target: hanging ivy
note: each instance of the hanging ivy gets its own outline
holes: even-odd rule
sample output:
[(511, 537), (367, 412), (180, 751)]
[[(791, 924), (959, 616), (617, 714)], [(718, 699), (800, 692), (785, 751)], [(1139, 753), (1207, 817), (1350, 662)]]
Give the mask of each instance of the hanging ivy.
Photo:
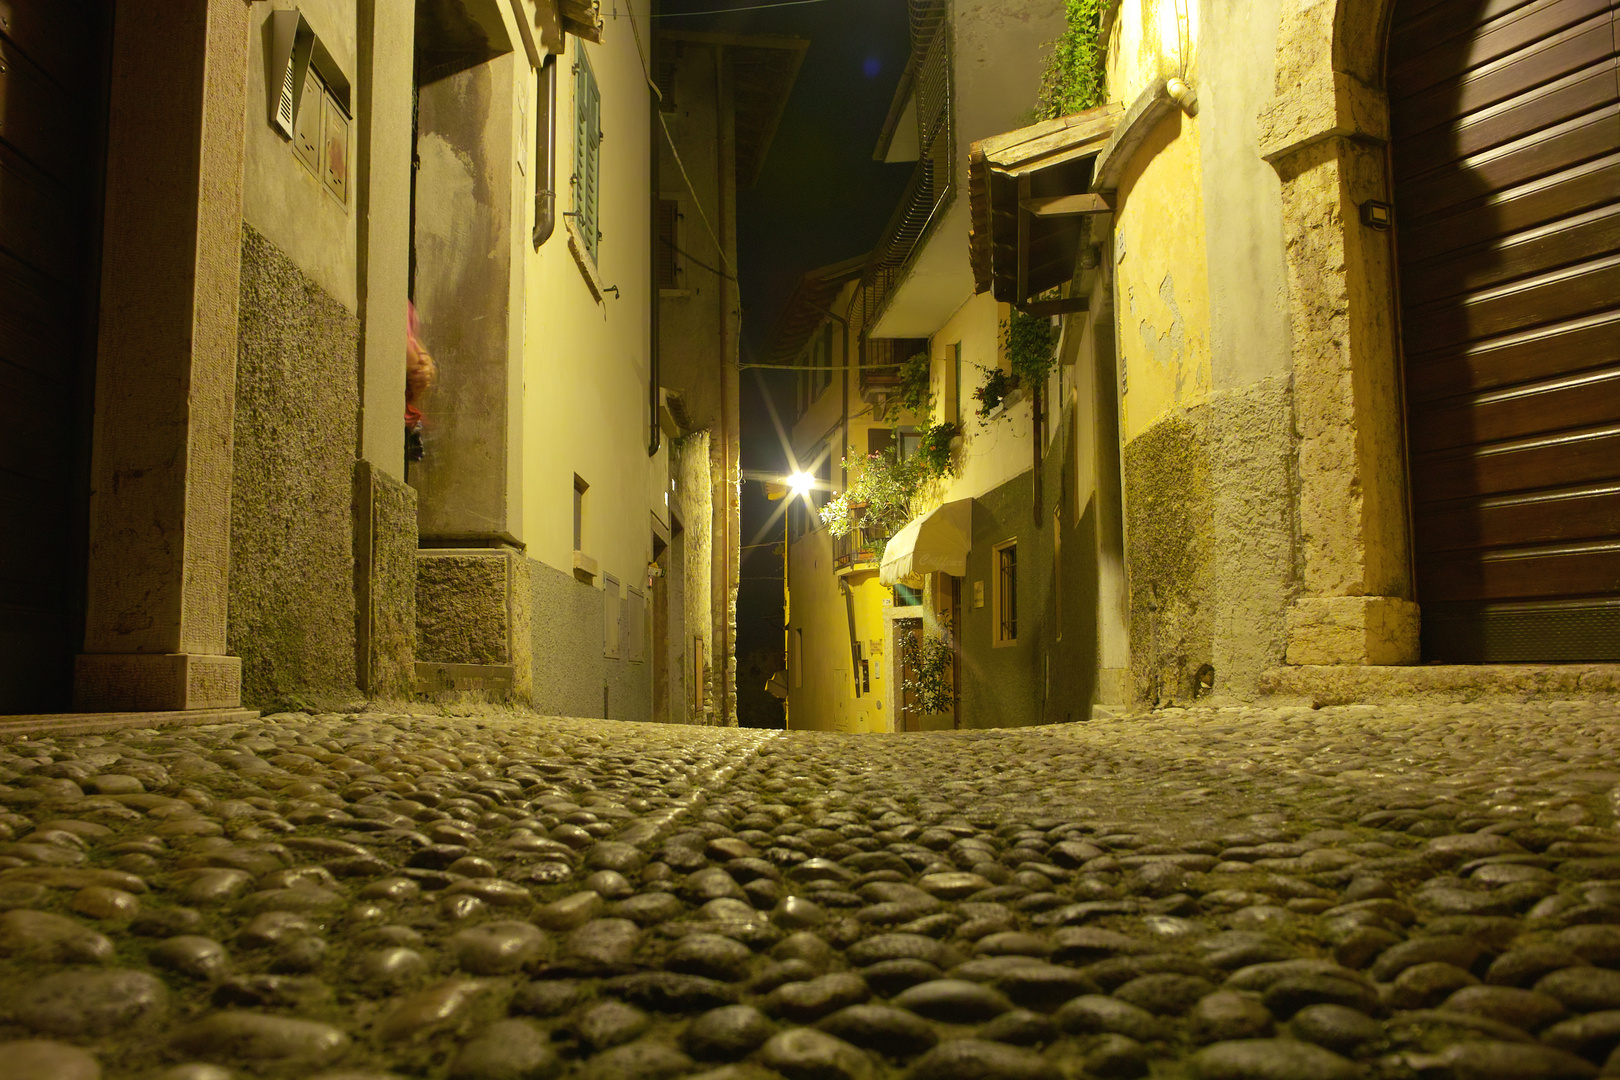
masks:
[(1043, 384), (1050, 373), (1054, 360), (1053, 353), (1055, 343), (1050, 319), (1014, 310), (1008, 322), (1002, 324), (1007, 340), (1007, 352), (1011, 373), (1022, 386), (1036, 387)]
[(1046, 120), (1074, 114), (1104, 104), (1107, 99), (1105, 63), (1107, 54), (1099, 41), (1102, 18), (1109, 0), (1065, 0), (1066, 33), (1053, 44), (1042, 75), (1036, 109), (1037, 119)]
[(879, 418), (895, 422), (907, 411), (915, 415), (926, 415), (931, 411), (933, 398), (931, 382), (931, 361), (928, 353), (924, 351), (914, 354), (905, 361), (899, 371), (899, 385), (894, 393), (888, 396), (876, 413)]
[(956, 424), (947, 422), (936, 424), (930, 423), (919, 429), (919, 445), (912, 458), (920, 475), (920, 479), (928, 480), (941, 478), (956, 471), (950, 442), (961, 433)]

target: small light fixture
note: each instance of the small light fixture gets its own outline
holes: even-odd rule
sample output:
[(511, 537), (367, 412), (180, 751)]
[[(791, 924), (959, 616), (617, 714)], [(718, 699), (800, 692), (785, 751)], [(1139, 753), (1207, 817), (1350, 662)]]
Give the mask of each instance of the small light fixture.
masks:
[(815, 486), (816, 480), (813, 475), (800, 471), (786, 477), (784, 481), (789, 487), (793, 495), (798, 496), (806, 495)]
[(1379, 231), (1387, 231), (1391, 228), (1393, 220), (1393, 207), (1389, 203), (1369, 200), (1360, 204), (1359, 211), (1360, 220), (1364, 226)]

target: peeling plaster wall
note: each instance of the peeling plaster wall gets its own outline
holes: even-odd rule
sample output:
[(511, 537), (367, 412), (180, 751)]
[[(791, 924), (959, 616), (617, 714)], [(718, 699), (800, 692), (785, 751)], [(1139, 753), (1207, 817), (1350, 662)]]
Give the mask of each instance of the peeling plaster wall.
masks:
[[(713, 692), (713, 616), (711, 583), (715, 570), (712, 553), (713, 491), (710, 481), (711, 438), (706, 430), (670, 442), (671, 472), (675, 490), (671, 493), (682, 527), (680, 546), (684, 565), (672, 569), (684, 575), (681, 592), (685, 600), (684, 633), (670, 635), (671, 692), (672, 720), (705, 724), (715, 723)], [(677, 687), (682, 688), (677, 707)]]
[(231, 558), (227, 645), (242, 661), (244, 706), (274, 706), (292, 695), (352, 700), (356, 690), (355, 619), (352, 503), (358, 404), (358, 325), (356, 317), (250, 225), (242, 226), (241, 289), (231, 512)]

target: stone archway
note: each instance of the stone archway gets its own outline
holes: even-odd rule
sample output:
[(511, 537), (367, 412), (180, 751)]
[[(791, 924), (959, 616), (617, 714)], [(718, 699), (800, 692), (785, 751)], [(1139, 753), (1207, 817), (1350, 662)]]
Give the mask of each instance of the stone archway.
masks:
[(1297, 428), (1302, 589), (1287, 613), (1287, 662), (1292, 665), (1411, 664), (1418, 660), (1418, 608), (1412, 601), (1404, 432), (1390, 235), (1361, 225), (1359, 206), (1369, 200), (1388, 202), (1385, 159), (1390, 111), (1381, 88), (1386, 27), (1393, 0), (1294, 0), (1283, 11), (1279, 35), (1274, 96), (1259, 116), (1261, 152), (1281, 177), (1291, 318), (1295, 417)]

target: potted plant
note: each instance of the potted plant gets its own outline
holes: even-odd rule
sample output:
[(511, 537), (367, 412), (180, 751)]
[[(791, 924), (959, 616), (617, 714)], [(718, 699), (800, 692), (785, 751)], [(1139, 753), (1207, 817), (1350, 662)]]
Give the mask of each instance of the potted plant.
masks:
[(1019, 380), (1014, 376), (998, 368), (992, 369), (978, 365), (986, 374), (985, 381), (974, 392), (974, 397), (979, 403), (977, 414), (982, 422), (987, 422), (995, 416), (1011, 393), (1019, 387)]
[(849, 487), (821, 507), (819, 514), (833, 536), (842, 538), (858, 526), (870, 538), (890, 536), (910, 519), (910, 504), (920, 483), (916, 467), (909, 461), (899, 461), (894, 449), (846, 459), (840, 465), (851, 474)]
[(911, 630), (904, 633), (899, 642), (902, 663), (909, 676), (902, 681), (902, 689), (912, 694), (916, 709), (923, 715), (947, 712), (954, 708), (956, 699), (950, 678), (954, 659), (951, 631), (948, 624), (942, 624), (939, 634), (930, 635)]

